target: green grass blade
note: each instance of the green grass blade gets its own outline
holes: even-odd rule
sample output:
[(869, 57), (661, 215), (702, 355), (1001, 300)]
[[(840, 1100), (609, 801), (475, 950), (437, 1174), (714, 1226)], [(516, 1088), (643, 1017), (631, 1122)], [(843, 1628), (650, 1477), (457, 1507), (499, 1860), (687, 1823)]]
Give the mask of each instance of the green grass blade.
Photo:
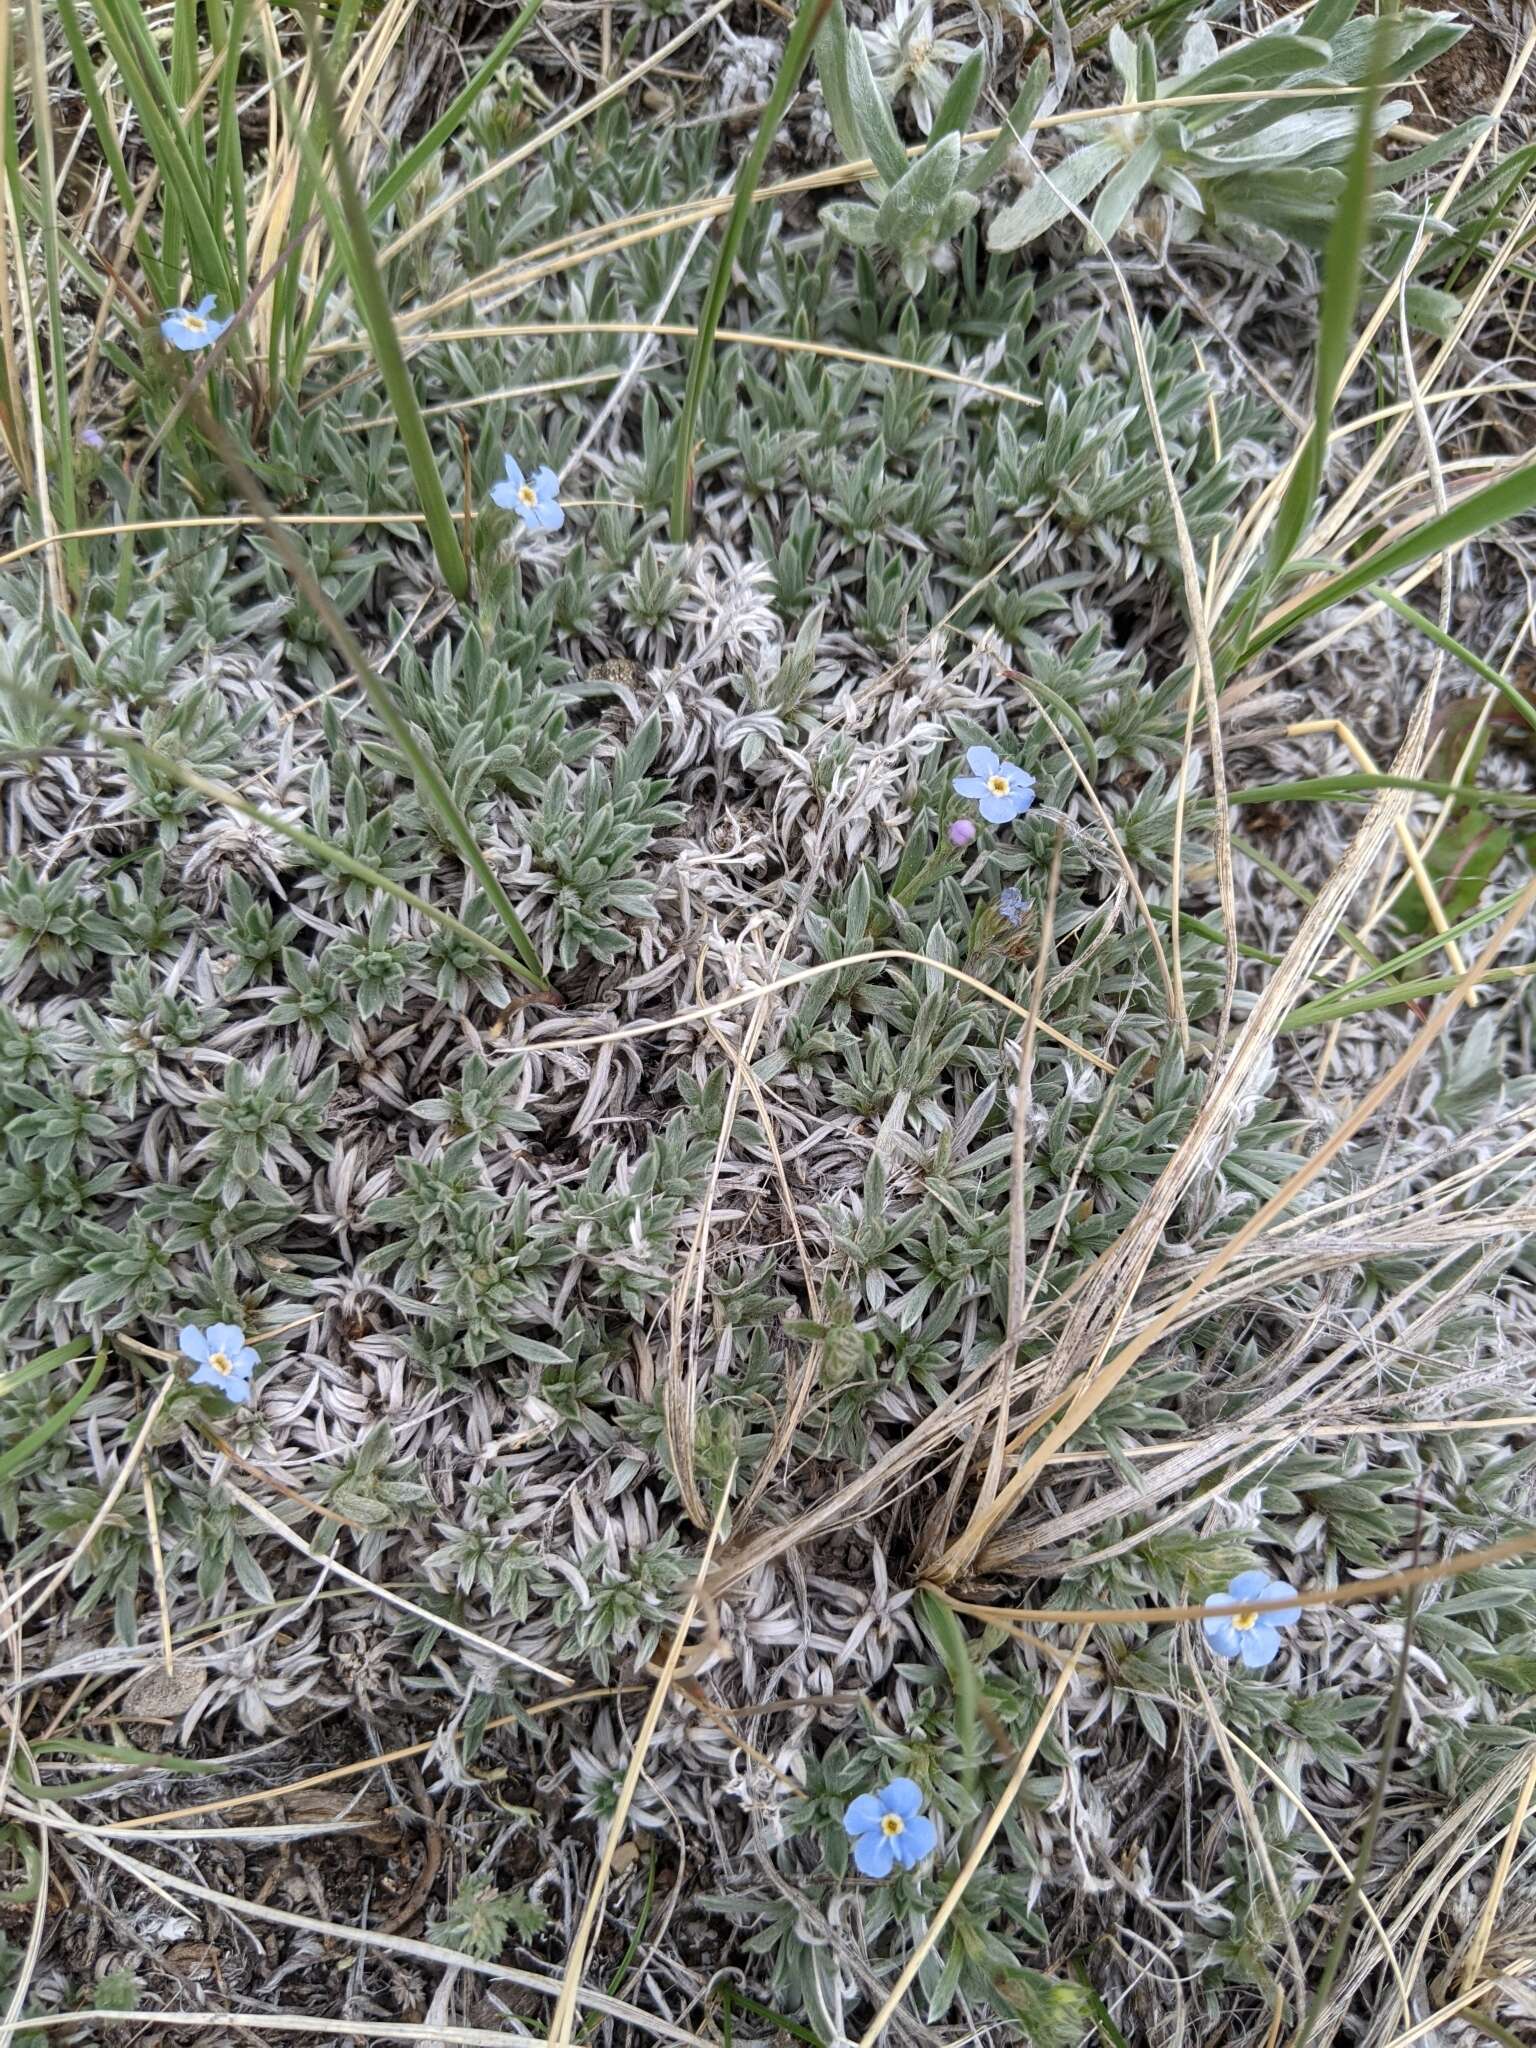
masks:
[[(57, 1738), (34, 1746), (33, 1755), (38, 1759), (54, 1756), (122, 1763), (128, 1770), (147, 1769), (179, 1776), (210, 1776), (228, 1767), (224, 1759), (201, 1760), (143, 1751), (124, 1744), (93, 1743), (72, 1738)], [(121, 1791), (130, 1781), (125, 1770), (110, 1775), (72, 1781), (51, 1780), (45, 1785), (37, 1785), (18, 1769), (14, 1774), (16, 1784), (29, 1797), (60, 1801), (100, 1796), (104, 1791)]]
[(670, 517), (672, 539), (678, 543), (688, 537), (693, 476), (693, 435), (705, 381), (710, 371), (714, 339), (728, 292), (732, 271), (767, 154), (832, 0), (802, 0), (771, 95), (765, 104), (752, 145), (738, 172), (732, 209), (728, 217), (706, 299), (699, 318), (677, 432)]
[(435, 924), (489, 954), (521, 980), (543, 990), (549, 984), (519, 958), (463, 921), (317, 834), (276, 813), (252, 803), (238, 791), (207, 776), (125, 732), (95, 725), (89, 716), (57, 697), (15, 686), (10, 695), (20, 703), (64, 718), (80, 733), (113, 748), (147, 768), (262, 825), (301, 849), (312, 861), (342, 873), (423, 914)]
[(271, 547), (325, 627), (336, 648), (407, 763), (423, 800), (436, 812), (446, 832), (496, 910), (523, 964), (522, 975), (540, 990), (548, 991), (548, 978), (503, 885), (479, 845), (436, 759), (424, 748), (409, 721), (401, 715), (383, 678), (374, 670), (357, 639), (286, 530), (275, 519), (273, 509), (225, 428), (216, 419), (200, 394), (192, 401), (199, 426), (260, 522)]
[(215, 185), (228, 211), (232, 248), (232, 266), (243, 297), (249, 278), (245, 164), (238, 119), (239, 61), (243, 45), (249, 0), (232, 0), (231, 14), (223, 24), (222, 46), (226, 52), (219, 80), (219, 111)]
[(1387, 588), (1370, 588), (1367, 594), (1383, 603), (1398, 616), (1421, 631), (1434, 643), (1496, 689), (1530, 728), (1536, 732), (1536, 708), (1515, 686), (1512, 682), (1417, 608)]
[[(55, 442), (52, 478), (37, 479), (38, 494), (54, 489), (60, 530), (69, 531), (78, 524), (74, 437), (71, 424), (68, 349), (64, 331), (60, 255), (61, 231), (57, 208), (57, 176), (52, 123), (46, 114), (33, 122), (36, 177), (42, 213), (41, 230), (53, 428)], [(40, 0), (28, 0), (28, 39), (31, 96), (35, 110), (49, 106), (44, 18)], [(82, 559), (78, 544), (64, 543), (65, 579), (72, 591), (78, 591)]]
[(1536, 508), (1536, 462), (1529, 462), (1457, 501), (1445, 511), (1349, 567), (1297, 601), (1265, 625), (1242, 647), (1238, 659), (1242, 664), (1312, 616), (1442, 552), (1459, 547), (1489, 531)]
[(7, 1482), (23, 1469), (32, 1456), (65, 1428), (95, 1389), (105, 1368), (105, 1353), (99, 1353), (81, 1386), (43, 1421), (0, 1455), (0, 1483)]
[[(196, 91), (199, 65), (197, 0), (174, 0), (170, 52), (170, 94), (176, 121), (190, 149), (194, 147), (189, 110)], [(175, 181), (166, 184), (164, 199), (164, 244), (169, 268), (176, 269), (182, 240), (181, 220), (182, 200)]]
[(1507, 791), (1487, 791), (1442, 780), (1360, 771), (1352, 771), (1332, 776), (1309, 778), (1283, 783), (1252, 786), (1229, 793), (1234, 804), (1315, 801), (1370, 795), (1386, 789), (1407, 790), (1440, 797), (1455, 797), (1471, 805), (1523, 812), (1536, 808), (1536, 796)]
[[(528, 1), (473, 75), (425, 135), (387, 173), (365, 200), (369, 224), (375, 225), (399, 195), (443, 149), (543, 7), (544, 0)], [(342, 269), (341, 257), (333, 254), (316, 292), (313, 307), (300, 342), (295, 364), (300, 371)]]
[[(1277, 882), (1297, 901), (1309, 909), (1316, 900), (1316, 892), (1263, 850), (1234, 833), (1231, 837), (1232, 849), (1251, 862), (1262, 872)], [(1377, 957), (1351, 926), (1341, 921), (1336, 934), (1369, 969), (1377, 965)]]
[(1443, 932), (1437, 928), (1425, 939), (1378, 963), (1348, 984), (1347, 988), (1308, 1001), (1290, 1012), (1280, 1028), (1289, 1031), (1304, 1029), (1386, 1004), (1407, 1001), (1414, 993), (1437, 993), (1456, 984), (1458, 977), (1397, 981), (1383, 991), (1377, 986), (1391, 975), (1399, 975), (1428, 956), (1444, 951), (1446, 944), (1507, 914), (1519, 899), (1518, 889), (1448, 925)]
[(973, 1802), (977, 1799), (977, 1782), (981, 1758), (979, 1713), (980, 1684), (961, 1617), (948, 1605), (923, 1588), (917, 1596), (920, 1621), (943, 1661), (953, 1697), (955, 1718), (954, 1733), (962, 1782)]
[(402, 352), (375, 251), (367, 215), (352, 167), (329, 61), (322, 46), (313, 12), (306, 6), (300, 12), (314, 80), (319, 123), (330, 149), (335, 192), (326, 184), (319, 146), (300, 120), (286, 91), (284, 97), (287, 112), (354, 292), (394, 412), (439, 568), (451, 593), (462, 604), (470, 594), (470, 576), (416, 392)]
[(96, 0), (96, 19), (161, 176), (163, 217), (168, 231), (161, 251), (167, 292), (179, 294), (181, 259), (179, 238), (173, 243), (169, 230), (173, 222), (186, 236), (194, 286), (217, 292), (228, 307), (238, 302), (237, 284), (218, 222), (221, 209), (213, 201), (212, 170), (200, 147), (194, 151), (183, 126), (180, 112), (137, 0)]
[[(76, 84), (86, 104), (92, 137), (106, 164), (116, 199), (126, 221), (134, 219), (136, 208), (134, 191), (80, 20), (77, 0), (57, 0), (58, 16), (72, 63)], [(149, 288), (159, 303), (167, 303), (167, 284), (150, 235), (141, 228), (134, 245)]]
[(0, 1400), (12, 1395), (34, 1379), (52, 1371), (58, 1365), (73, 1360), (88, 1348), (88, 1339), (83, 1336), (54, 1348), (31, 1360), (26, 1364), (0, 1376)]
[(1314, 384), (1313, 422), (1276, 516), (1263, 582), (1271, 588), (1288, 573), (1294, 551), (1311, 521), (1321, 482), (1333, 414), (1351, 346), (1370, 223), (1369, 213), (1375, 153), (1375, 118), (1380, 102), (1385, 39), (1379, 34), (1369, 82), (1361, 99), (1357, 126), (1325, 249)]

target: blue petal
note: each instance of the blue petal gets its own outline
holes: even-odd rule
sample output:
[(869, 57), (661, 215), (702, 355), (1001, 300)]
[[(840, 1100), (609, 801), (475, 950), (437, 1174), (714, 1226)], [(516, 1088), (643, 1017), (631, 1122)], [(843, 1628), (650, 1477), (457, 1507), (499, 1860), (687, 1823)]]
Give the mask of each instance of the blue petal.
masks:
[(1016, 816), (1019, 808), (1017, 797), (1011, 794), (1001, 795), (986, 793), (979, 798), (979, 805), (983, 818), (991, 823), (1007, 822)]
[(204, 296), (195, 309), (198, 316), (206, 319), (216, 304), (216, 295), (211, 293)]
[(552, 500), (557, 497), (559, 489), (559, 480), (555, 472), (546, 465), (536, 471), (532, 480), (537, 495), (542, 499)]
[(904, 1832), (893, 1839), (897, 1858), (909, 1870), (933, 1852), (937, 1843), (937, 1831), (931, 1819), (922, 1814), (916, 1814), (908, 1820)]
[(525, 481), (524, 474), (513, 456), (508, 453), (504, 463), (506, 479), (514, 492), (523, 486)]
[[(1277, 1609), (1260, 1618), (1271, 1627), (1277, 1629), (1293, 1625), (1299, 1620), (1301, 1613), (1300, 1603), (1292, 1603)], [(1279, 1600), (1294, 1593), (1294, 1589), (1286, 1581), (1272, 1579), (1267, 1582), (1261, 1597), (1265, 1601)]]
[(178, 1344), (183, 1355), (196, 1361), (206, 1362), (211, 1348), (208, 1338), (200, 1327), (188, 1324), (181, 1329), (178, 1335)]
[(917, 1783), (908, 1777), (902, 1776), (891, 1780), (877, 1796), (884, 1812), (896, 1814), (907, 1820), (919, 1812), (923, 1802), (923, 1794)]
[(874, 1879), (881, 1879), (889, 1875), (897, 1859), (896, 1843), (901, 1837), (891, 1838), (877, 1831), (861, 1835), (855, 1840), (853, 1853), (855, 1865), (864, 1876)]
[(489, 495), (494, 503), (504, 508), (512, 510), (522, 510), (516, 493), (520, 487), (509, 482), (498, 482), (491, 487)]
[(1261, 1570), (1249, 1570), (1240, 1574), (1232, 1580), (1223, 1598), (1236, 1603), (1249, 1603), (1263, 1598), (1267, 1587), (1271, 1582), (1268, 1574)]
[(877, 1796), (866, 1793), (855, 1798), (847, 1807), (843, 1819), (844, 1826), (849, 1835), (855, 1837), (873, 1830), (878, 1831), (884, 1810)]
[(976, 777), (956, 776), (952, 785), (957, 794), (977, 800), (987, 794), (986, 780)]
[(532, 529), (538, 531), (553, 532), (563, 527), (565, 516), (563, 508), (556, 502), (541, 498), (533, 507), (523, 507), (526, 524)]
[(1218, 1655), (1231, 1659), (1240, 1655), (1244, 1636), (1227, 1617), (1208, 1617), (1203, 1622), (1203, 1631), (1210, 1646)]
[(1261, 1617), (1251, 1629), (1241, 1633), (1240, 1657), (1244, 1666), (1251, 1669), (1262, 1668), (1270, 1663), (1282, 1645), (1278, 1631), (1269, 1625), (1265, 1617)]
[(260, 1357), (255, 1348), (247, 1344), (231, 1356), (231, 1363), (234, 1374), (248, 1378), (261, 1365)]
[(207, 1336), (210, 1351), (218, 1350), (231, 1357), (246, 1346), (246, 1338), (243, 1328), (225, 1323), (217, 1323), (208, 1327)]
[(966, 755), (967, 763), (974, 775), (984, 778), (997, 773), (1001, 765), (999, 757), (991, 748), (978, 745), (968, 749)]

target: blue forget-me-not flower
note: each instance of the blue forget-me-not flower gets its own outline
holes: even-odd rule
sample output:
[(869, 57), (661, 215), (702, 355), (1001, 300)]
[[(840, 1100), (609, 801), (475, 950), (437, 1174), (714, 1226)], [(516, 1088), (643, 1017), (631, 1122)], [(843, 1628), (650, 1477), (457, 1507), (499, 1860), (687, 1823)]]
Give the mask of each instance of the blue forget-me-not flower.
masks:
[(247, 1341), (243, 1328), (216, 1322), (205, 1329), (190, 1324), (180, 1329), (178, 1341), (182, 1355), (195, 1362), (197, 1368), (190, 1376), (190, 1384), (216, 1387), (233, 1403), (246, 1403), (251, 1397), (251, 1374), (260, 1362), (257, 1351)]
[(565, 514), (558, 497), (559, 481), (553, 470), (546, 466), (539, 468), (529, 481), (513, 457), (508, 454), (505, 458), (506, 479), (492, 486), (490, 495), (497, 505), (517, 512), (527, 528), (537, 531), (554, 532), (564, 525)]
[(217, 341), (231, 323), (233, 316), (221, 320), (213, 312), (216, 302), (215, 294), (207, 294), (193, 310), (183, 307), (171, 309), (161, 320), (160, 327), (163, 338), (183, 352), (195, 352), (210, 346)]
[(1035, 780), (1029, 772), (1012, 763), (1002, 761), (995, 751), (982, 745), (967, 749), (966, 759), (971, 774), (954, 777), (953, 787), (958, 794), (978, 801), (983, 818), (990, 823), (999, 824), (1013, 820), (1029, 809), (1035, 798)]
[(938, 1838), (934, 1823), (921, 1812), (922, 1792), (914, 1780), (899, 1776), (878, 1792), (860, 1795), (849, 1804), (844, 1815), (844, 1826), (853, 1844), (854, 1863), (863, 1875), (876, 1879), (887, 1877), (897, 1865), (909, 1870), (934, 1850)]
[(997, 901), (998, 912), (1008, 924), (1016, 928), (1021, 927), (1030, 907), (1029, 901), (1016, 886), (1010, 885), (1002, 890)]
[[(1246, 1605), (1226, 1614), (1206, 1614), (1202, 1624), (1206, 1639), (1217, 1654), (1229, 1659), (1240, 1659), (1246, 1668), (1261, 1669), (1273, 1659), (1281, 1645), (1281, 1630), (1296, 1623), (1302, 1609), (1293, 1599), (1290, 1604), (1261, 1613)], [(1283, 1600), (1295, 1591), (1286, 1581), (1271, 1578), (1264, 1570), (1252, 1570), (1237, 1575), (1225, 1590), (1207, 1597), (1206, 1608), (1237, 1603), (1257, 1603)]]

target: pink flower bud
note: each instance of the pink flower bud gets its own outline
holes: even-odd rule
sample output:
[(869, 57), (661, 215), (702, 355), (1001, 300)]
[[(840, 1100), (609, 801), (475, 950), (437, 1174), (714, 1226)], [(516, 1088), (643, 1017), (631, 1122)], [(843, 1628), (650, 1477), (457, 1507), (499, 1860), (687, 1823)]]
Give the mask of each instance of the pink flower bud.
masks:
[(956, 819), (949, 827), (947, 836), (954, 846), (962, 848), (968, 846), (974, 842), (977, 836), (976, 825), (968, 819)]

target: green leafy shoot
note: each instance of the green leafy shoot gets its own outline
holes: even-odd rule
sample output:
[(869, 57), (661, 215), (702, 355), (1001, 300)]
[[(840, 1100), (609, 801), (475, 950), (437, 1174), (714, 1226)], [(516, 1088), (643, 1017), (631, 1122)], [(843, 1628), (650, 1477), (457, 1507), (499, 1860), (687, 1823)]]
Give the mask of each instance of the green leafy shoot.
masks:
[(305, 5), (300, 11), (314, 84), (320, 129), (330, 150), (329, 166), (335, 189), (327, 182), (320, 145), (293, 108), (291, 97), (283, 87), (292, 127), (353, 291), (394, 412), (439, 568), (452, 595), (462, 603), (470, 594), (470, 578), (455, 518), (448, 505), (439, 466), (394, 323), (394, 316), (374, 248), (369, 217), (352, 166), (333, 75), (313, 10)]
[(685, 540), (689, 531), (695, 425), (711, 362), (714, 340), (763, 165), (832, 0), (802, 0), (771, 94), (762, 111), (753, 143), (738, 172), (732, 208), (726, 223), (708, 293), (699, 317), (677, 431), (671, 502), (671, 530), (674, 541)]

